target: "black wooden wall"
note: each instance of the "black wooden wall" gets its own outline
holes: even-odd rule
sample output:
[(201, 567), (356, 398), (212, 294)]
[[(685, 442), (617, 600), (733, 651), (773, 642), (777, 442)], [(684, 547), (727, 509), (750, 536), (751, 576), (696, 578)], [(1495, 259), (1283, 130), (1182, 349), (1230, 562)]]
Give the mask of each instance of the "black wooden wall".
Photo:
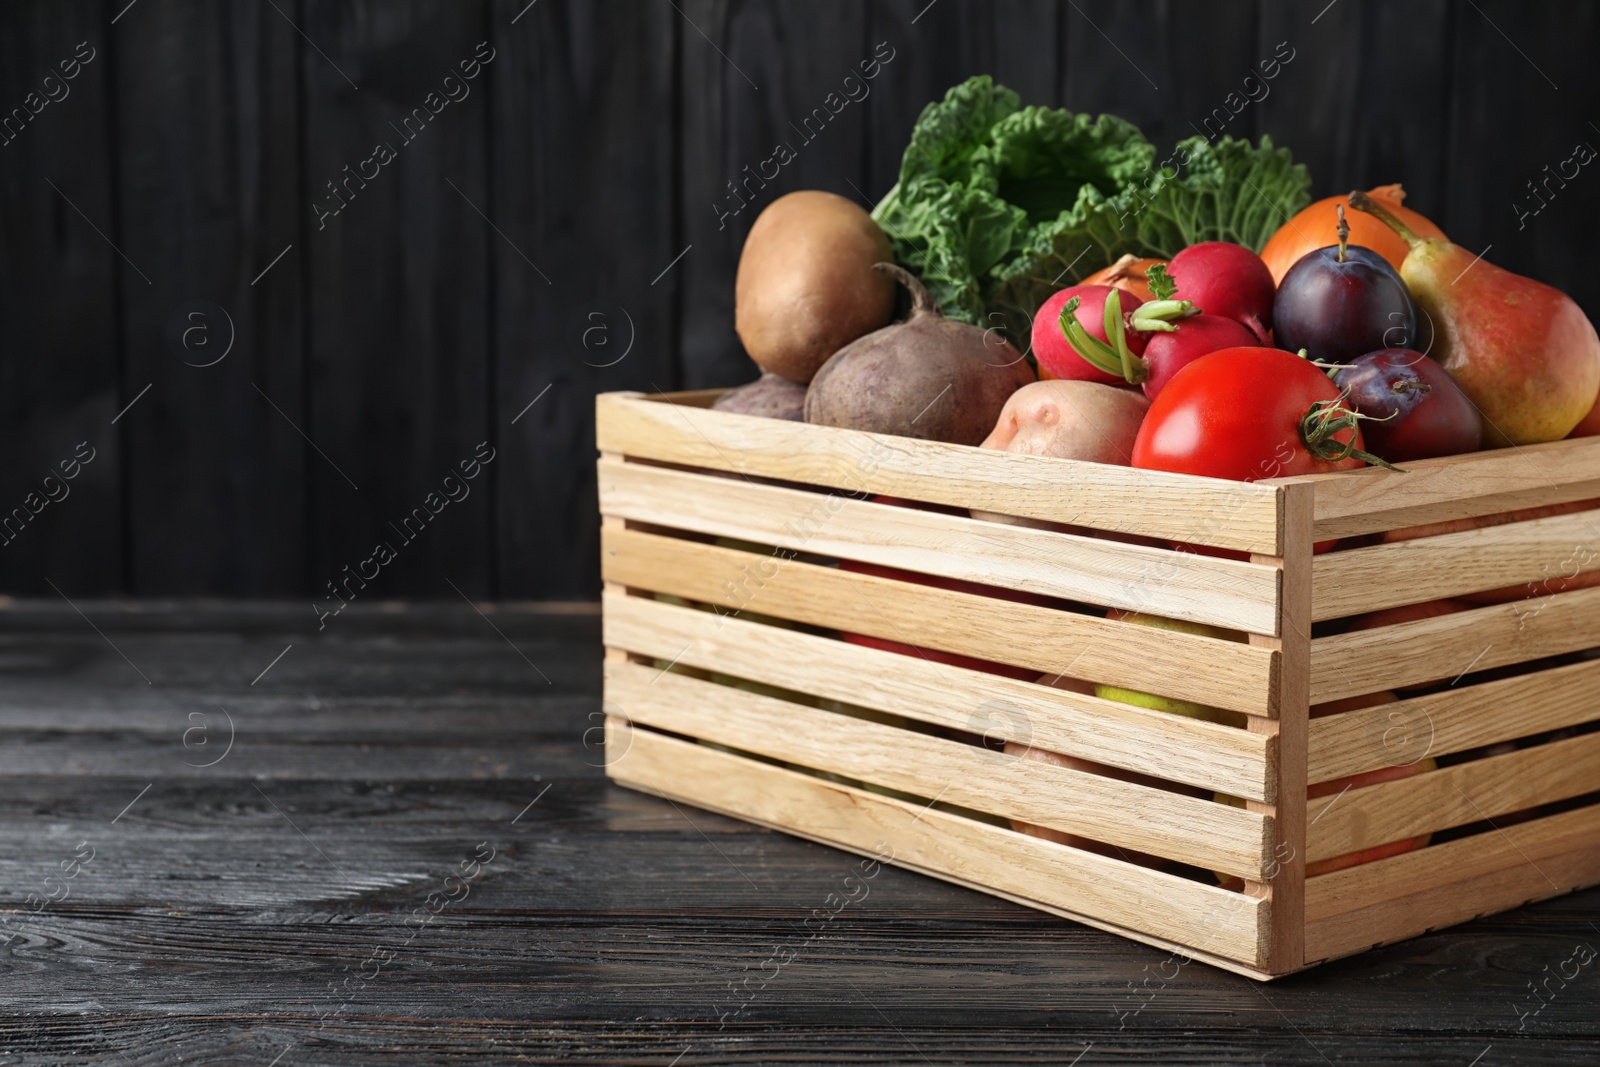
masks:
[[(0, 546), (0, 593), (313, 596), (370, 558), (380, 539), (395, 549), (363, 596), (586, 598), (598, 591), (591, 399), (596, 390), (688, 388), (736, 383), (753, 376), (732, 331), (732, 278), (741, 241), (761, 202), (719, 226), (724, 183), (760, 160), (880, 42), (894, 50), (865, 100), (848, 106), (762, 194), (820, 187), (870, 203), (892, 184), (907, 133), (923, 105), (972, 73), (990, 72), (1030, 101), (1125, 115), (1163, 146), (1186, 135), (1284, 41), (1295, 57), (1228, 132), (1271, 135), (1309, 165), (1319, 194), (1403, 180), (1414, 205), (1491, 261), (1559, 284), (1600, 315), (1600, 284), (1586, 242), (1600, 230), (1600, 174), (1587, 167), (1536, 214), (1525, 184), (1600, 138), (1599, 6), (1501, 0), (1120, 0), (805, 0), (8, 0), (0, 9), (0, 117), (48, 101), (0, 144), (0, 512), (48, 502)], [(367, 165), (379, 141), (394, 145), (394, 160)], [(493, 459), (462, 480), (482, 441)], [(429, 520), (398, 531), (417, 507)]]

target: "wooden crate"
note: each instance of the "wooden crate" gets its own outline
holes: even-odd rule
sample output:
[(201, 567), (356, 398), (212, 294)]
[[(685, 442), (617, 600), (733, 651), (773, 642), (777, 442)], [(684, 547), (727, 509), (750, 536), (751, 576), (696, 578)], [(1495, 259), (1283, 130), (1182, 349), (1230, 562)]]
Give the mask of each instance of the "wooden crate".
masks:
[[(1360, 613), (1600, 568), (1600, 512), (1584, 511), (1388, 544), (1367, 535), (1403, 527), (1600, 497), (1600, 438), (1332, 475), (1239, 483), (1027, 456), (708, 411), (711, 391), (671, 395), (609, 394), (598, 398), (608, 772), (616, 782), (892, 862), (1263, 979), (1600, 881), (1600, 657), (1600, 586), (1347, 633), (1338, 620)], [(1159, 694), (1241, 712), (1239, 727), (1185, 717), (950, 663), (951, 655)], [(1438, 768), (1308, 801), (1309, 786), (1426, 757)], [(1306, 878), (1306, 863), (1432, 833), (1428, 847)], [(1133, 781), (997, 752), (1006, 740), (1157, 778)], [(1419, 695), (1313, 719), (1310, 705), (1434, 682)], [(1233, 630), (1232, 638), (1153, 628), (1104, 618), (1107, 607)], [(1076, 533), (969, 518), (966, 509), (1071, 525)], [(1014, 822), (1072, 833), (1080, 847), (1014, 830)], [(841, 640), (844, 632), (915, 647), (915, 655)], [(905, 571), (938, 577), (940, 584), (902, 580)], [(939, 508), (874, 501), (876, 494)]]

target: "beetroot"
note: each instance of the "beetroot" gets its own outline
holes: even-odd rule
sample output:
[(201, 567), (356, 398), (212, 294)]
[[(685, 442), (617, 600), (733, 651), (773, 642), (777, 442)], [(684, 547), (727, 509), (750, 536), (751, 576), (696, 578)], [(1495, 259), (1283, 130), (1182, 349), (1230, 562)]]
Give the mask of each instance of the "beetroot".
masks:
[(1169, 261), (1166, 269), (1177, 288), (1177, 296), (1204, 309), (1206, 314), (1231, 319), (1247, 327), (1260, 345), (1270, 345), (1276, 287), (1270, 271), (1258, 255), (1244, 246), (1212, 240), (1184, 248)]
[[(1069, 300), (1078, 299), (1079, 314), (1089, 335), (1103, 342), (1107, 342), (1103, 319), (1105, 301), (1114, 288), (1107, 285), (1078, 285), (1056, 292), (1042, 305), (1034, 320), (1032, 330), (1032, 351), (1042, 371), (1057, 379), (1090, 381), (1105, 384), (1125, 384), (1122, 372), (1110, 373), (1086, 361), (1076, 352), (1060, 330), (1058, 323), (1064, 306)], [(1121, 292), (1121, 310), (1125, 317), (1144, 302), (1133, 293)], [(1136, 354), (1142, 354), (1146, 336), (1130, 334), (1127, 339), (1128, 347)]]

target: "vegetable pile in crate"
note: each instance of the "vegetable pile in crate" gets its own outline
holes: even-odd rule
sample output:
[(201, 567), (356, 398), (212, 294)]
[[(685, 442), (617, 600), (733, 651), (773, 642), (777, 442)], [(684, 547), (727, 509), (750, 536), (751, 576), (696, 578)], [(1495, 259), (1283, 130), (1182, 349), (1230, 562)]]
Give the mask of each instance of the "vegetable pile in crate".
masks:
[[(926, 226), (920, 260), (842, 197), (804, 192), (775, 200), (751, 230), (738, 276), (737, 329), (764, 376), (748, 387), (656, 398), (611, 393), (598, 400), (609, 772), (617, 781), (875, 856), (1264, 978), (1600, 880), (1600, 438), (1600, 342), (1584, 313), (1559, 291), (1476, 260), (1385, 187), (1310, 204), (1277, 232), (1198, 233), (1174, 249), (1147, 241), (1160, 215), (1127, 232), (1097, 228), (1154, 152), (1126, 123), (1019, 107), (1010, 93), (976, 78), (925, 112), (882, 218)], [(1244, 173), (1192, 165), (1192, 173), (1156, 172), (1148, 209), (1186, 220), (1197, 196), (1250, 220)], [(994, 312), (1013, 265), (1097, 233), (1084, 273)], [(1279, 149), (1222, 146), (1279, 176), (1285, 211), (1304, 205), (1305, 176)], [(979, 325), (985, 313), (1032, 319), (1023, 332)], [(897, 287), (910, 295), (907, 321), (890, 326)]]

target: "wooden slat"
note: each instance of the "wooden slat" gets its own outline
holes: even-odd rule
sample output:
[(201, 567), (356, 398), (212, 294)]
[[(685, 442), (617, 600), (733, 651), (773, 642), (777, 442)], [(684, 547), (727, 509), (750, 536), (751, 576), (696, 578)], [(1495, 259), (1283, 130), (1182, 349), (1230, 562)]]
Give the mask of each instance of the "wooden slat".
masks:
[(604, 642), (609, 646), (689, 666), (982, 734), (1256, 800), (1269, 799), (1276, 778), (1275, 749), (1268, 737), (1247, 731), (991, 674), (648, 599), (608, 593), (604, 598)]
[(1281, 568), (1282, 616), (1281, 637), (1250, 636), (1252, 644), (1273, 647), (1282, 657), (1277, 683), (1277, 702), (1280, 713), (1276, 719), (1250, 718), (1249, 729), (1275, 743), (1278, 757), (1273, 801), (1267, 806), (1246, 800), (1246, 808), (1271, 817), (1274, 836), (1269, 842), (1265, 883), (1245, 886), (1247, 894), (1264, 894), (1272, 908), (1266, 952), (1269, 970), (1281, 973), (1299, 969), (1304, 963), (1304, 909), (1306, 798), (1303, 784), (1306, 780), (1309, 703), (1309, 658), (1311, 626), (1313, 489), (1308, 486), (1285, 487), (1282, 531), (1285, 545), (1283, 556), (1275, 560), (1258, 559)]
[(1600, 660), (1592, 660), (1314, 719), (1310, 724), (1309, 782), (1317, 783), (1391, 766), (1414, 763), (1427, 756), (1445, 755), (1600, 718)]
[(1313, 861), (1353, 853), (1369, 847), (1527, 809), (1600, 789), (1600, 734), (1589, 734), (1455, 765), (1310, 801), (1309, 859)]
[(1403, 474), (1376, 468), (1269, 481), (1272, 486), (1306, 482), (1316, 486), (1316, 538), (1321, 539), (1351, 536), (1446, 520), (1493, 514), (1522, 508), (1584, 499), (1600, 494), (1600, 438), (1585, 438), (1406, 463)]
[(607, 719), (608, 774), (617, 782), (819, 841), (862, 852), (890, 851), (888, 861), (976, 888), (1125, 928), (1135, 936), (1156, 937), (1256, 967), (1266, 909), (1263, 901), (932, 809), (751, 760)]
[(1102, 842), (1249, 878), (1260, 877), (1272, 825), (1269, 818), (1224, 804), (995, 752), (981, 747), (819, 709), (645, 665), (611, 662), (605, 665), (606, 700), (630, 721), (920, 796), (1074, 833)]
[(1544, 581), (1600, 568), (1600, 511), (1585, 511), (1319, 555), (1313, 563), (1314, 617), (1317, 621), (1462, 594)]
[(1131, 624), (789, 560), (778, 566), (773, 557), (631, 530), (602, 529), (602, 572), (607, 581), (819, 626), (890, 639), (918, 647), (967, 655), (1053, 674), (1070, 671), (1072, 676), (1258, 715), (1275, 715), (1277, 652), (1244, 644)]
[(637, 394), (615, 393), (597, 397), (597, 438), (600, 449), (666, 462), (1041, 519), (1252, 552), (1278, 555), (1278, 490), (1262, 483), (1241, 483), (996, 451), (650, 402)]
[(1452, 841), (1310, 879), (1307, 883), (1307, 960), (1315, 962), (1416, 935), (1600, 882), (1600, 805), (1588, 807)]
[(1273, 634), (1277, 629), (1278, 572), (1252, 563), (977, 520), (959, 516), (751, 482), (747, 480), (601, 459), (598, 465), (601, 511), (633, 520), (776, 545), (783, 549), (838, 557), (1256, 633)]
[(1520, 602), (1485, 607), (1422, 620), (1312, 640), (1312, 700), (1315, 704), (1392, 688), (1450, 678), (1470, 670), (1477, 671), (1600, 646), (1600, 587), (1555, 594), (1532, 605)]

